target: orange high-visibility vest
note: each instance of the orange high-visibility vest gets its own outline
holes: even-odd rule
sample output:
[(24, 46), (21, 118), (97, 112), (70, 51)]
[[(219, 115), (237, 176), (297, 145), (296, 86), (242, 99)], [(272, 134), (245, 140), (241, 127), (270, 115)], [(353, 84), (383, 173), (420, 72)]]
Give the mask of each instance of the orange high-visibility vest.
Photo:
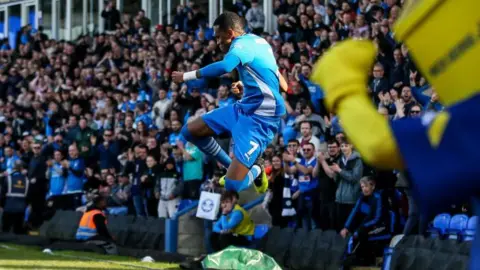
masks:
[[(98, 214), (102, 214), (105, 218), (105, 214), (101, 211), (97, 209), (94, 209), (84, 213), (80, 221), (79, 227), (76, 234), (76, 239), (79, 240), (86, 240), (96, 235), (97, 235), (97, 229), (95, 224), (93, 220), (93, 217)], [(106, 218), (105, 220), (105, 224), (107, 224)]]

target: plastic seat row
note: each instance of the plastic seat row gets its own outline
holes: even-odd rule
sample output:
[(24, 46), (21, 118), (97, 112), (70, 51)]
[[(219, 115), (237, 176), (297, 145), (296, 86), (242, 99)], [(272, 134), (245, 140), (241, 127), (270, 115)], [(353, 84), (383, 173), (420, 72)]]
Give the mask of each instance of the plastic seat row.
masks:
[(453, 217), (447, 213), (443, 213), (438, 215), (434, 218), (432, 226), (429, 229), (429, 233), (431, 237), (436, 238), (436, 237), (452, 239), (457, 239), (465, 241), (471, 241), (475, 237), (475, 233), (478, 221), (478, 216), (473, 216), (469, 218), (467, 215), (462, 214), (454, 215)]
[[(320, 270), (325, 269), (339, 269), (343, 263), (342, 260), (346, 247), (347, 242), (335, 231), (329, 231), (313, 230), (309, 231), (301, 229), (295, 230), (291, 228), (286, 228), (282, 229), (278, 227), (274, 227), (269, 229), (268, 233), (261, 239), (257, 248), (261, 251), (270, 256), (285, 269), (298, 270), (316, 269)], [(256, 232), (261, 232), (260, 228), (256, 228)]]
[(418, 235), (414, 235), (406, 236), (400, 235), (395, 237), (390, 246), (384, 250), (383, 263), (382, 270), (429, 269), (466, 269), (469, 259), (471, 245), (471, 241), (466, 241), (460, 242), (454, 239), (431, 238)]

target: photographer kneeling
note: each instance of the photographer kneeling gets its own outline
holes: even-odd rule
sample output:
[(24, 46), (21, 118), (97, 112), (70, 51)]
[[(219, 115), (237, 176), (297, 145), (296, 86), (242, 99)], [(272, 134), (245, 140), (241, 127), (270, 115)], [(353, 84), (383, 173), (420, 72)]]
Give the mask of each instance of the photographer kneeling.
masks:
[(231, 245), (243, 247), (246, 247), (250, 245), (253, 238), (255, 226), (249, 215), (241, 206), (237, 204), (239, 197), (238, 193), (234, 191), (225, 191), (221, 198), (221, 205), (222, 215), (219, 220), (215, 223), (211, 237), (211, 245), (214, 251), (219, 251)]

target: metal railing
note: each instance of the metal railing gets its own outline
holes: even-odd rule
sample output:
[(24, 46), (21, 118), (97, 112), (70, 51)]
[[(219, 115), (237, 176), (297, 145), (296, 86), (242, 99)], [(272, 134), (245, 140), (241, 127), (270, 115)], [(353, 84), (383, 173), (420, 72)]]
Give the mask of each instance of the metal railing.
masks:
[[(177, 212), (175, 216), (171, 219), (165, 219), (165, 252), (176, 253), (178, 246), (178, 219), (182, 216), (187, 214), (198, 207), (199, 201), (193, 201), (192, 203), (183, 209)], [(247, 211), (252, 209), (263, 202), (265, 195), (263, 195), (241, 206)]]

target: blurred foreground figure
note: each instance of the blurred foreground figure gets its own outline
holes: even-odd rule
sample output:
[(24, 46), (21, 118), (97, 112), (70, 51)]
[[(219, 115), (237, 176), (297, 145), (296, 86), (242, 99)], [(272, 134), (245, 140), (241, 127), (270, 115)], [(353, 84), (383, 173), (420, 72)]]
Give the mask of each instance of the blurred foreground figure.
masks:
[[(376, 53), (374, 44), (368, 41), (359, 41), (351, 40), (338, 44), (325, 54), (316, 65), (311, 79), (321, 85), (325, 92), (328, 109), (337, 113), (349, 138), (367, 162), (379, 168), (392, 169), (403, 169), (408, 176), (415, 199), (423, 212), (434, 213), (445, 205), (462, 202), (467, 198), (480, 195), (480, 167), (475, 164), (480, 157), (479, 147), (480, 125), (480, 82), (475, 68), (480, 57), (480, 13), (474, 11), (480, 7), (480, 2), (464, 0), (409, 1), (404, 7), (403, 13), (395, 25), (395, 38), (405, 43), (416, 61), (418, 68), (435, 89), (441, 102), (445, 106), (445, 110), (439, 113), (428, 113), (420, 118), (408, 118), (393, 122), (389, 122), (375, 110), (367, 92), (368, 70), (373, 66)], [(470, 269), (480, 269), (480, 241), (477, 237), (472, 246)], [(447, 18), (451, 31), (445, 31)], [(480, 215), (480, 210), (477, 206), (476, 214)]]

